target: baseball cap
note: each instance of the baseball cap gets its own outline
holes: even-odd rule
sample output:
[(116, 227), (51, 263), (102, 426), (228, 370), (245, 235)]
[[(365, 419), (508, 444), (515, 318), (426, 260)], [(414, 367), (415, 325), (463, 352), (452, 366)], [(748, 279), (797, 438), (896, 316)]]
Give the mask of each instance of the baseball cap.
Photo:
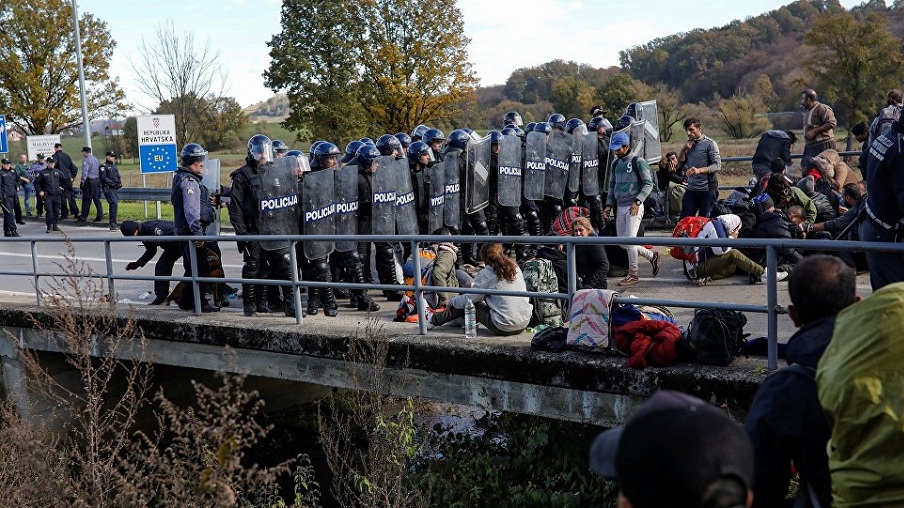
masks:
[(139, 228), (139, 224), (134, 221), (128, 221), (128, 220), (121, 223), (120, 228), (121, 233), (125, 236), (134, 236), (136, 232), (137, 232)]
[(630, 145), (630, 140), (627, 134), (623, 132), (621, 132), (614, 135), (611, 140), (609, 148), (611, 150), (616, 150), (626, 145)]
[(36, 156), (36, 157), (38, 160), (42, 160), (45, 159), (45, 155), (41, 153), (38, 153)]
[(46, 162), (49, 163), (55, 163), (56, 161), (55, 157), (54, 156), (50, 156), (46, 158)]
[(4, 157), (1, 161), (0, 159), (0, 164), (11, 164), (11, 161), (5, 158)]
[(109, 152), (106, 152), (105, 156), (115, 157), (117, 156), (115, 152), (111, 151), (107, 151)]
[(753, 476), (753, 450), (749, 438), (741, 425), (733, 421), (721, 410), (695, 397), (674, 391), (658, 391), (631, 415), (624, 426), (602, 432), (593, 442), (590, 452), (590, 465), (593, 472), (601, 476), (617, 480), (624, 495), (638, 508), (669, 506), (673, 508), (699, 508), (709, 486), (718, 479), (727, 478), (740, 482), (747, 491), (751, 488)]

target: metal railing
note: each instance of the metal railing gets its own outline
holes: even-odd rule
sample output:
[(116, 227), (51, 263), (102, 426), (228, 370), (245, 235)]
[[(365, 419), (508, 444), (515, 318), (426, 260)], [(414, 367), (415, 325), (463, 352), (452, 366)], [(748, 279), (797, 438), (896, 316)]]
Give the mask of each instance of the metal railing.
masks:
[[(760, 305), (691, 300), (615, 297), (614, 302), (685, 308), (715, 308), (745, 312), (765, 313), (767, 317), (768, 369), (777, 369), (777, 315), (786, 311), (777, 305), (777, 249), (797, 248), (822, 251), (883, 251), (904, 252), (904, 243), (873, 243), (832, 240), (737, 239), (696, 239), (665, 237), (551, 237), (467, 236), (454, 236), (459, 243), (485, 243), (489, 241), (507, 244), (563, 245), (567, 251), (568, 293), (487, 290), (478, 288), (453, 288), (456, 293), (532, 297), (547, 299), (569, 300), (576, 290), (577, 274), (575, 247), (579, 245), (651, 245), (655, 247), (684, 246), (708, 247), (729, 245), (734, 248), (765, 248), (767, 261), (766, 304)], [(38, 243), (60, 243), (60, 239), (41, 237), (3, 238), (2, 242), (29, 242), (32, 260), (30, 272), (0, 269), (0, 275), (31, 277), (34, 282), (36, 303), (42, 305), (40, 282), (43, 277), (89, 277), (105, 279), (111, 303), (116, 303), (115, 283), (120, 280), (135, 281), (150, 281), (161, 280), (190, 282), (194, 289), (194, 314), (201, 315), (201, 297), (198, 286), (202, 283), (222, 283), (291, 286), (296, 310), (296, 324), (303, 323), (300, 288), (318, 288), (371, 289), (413, 292), (418, 314), (419, 334), (426, 334), (426, 311), (422, 296), (424, 292), (448, 292), (451, 288), (426, 285), (421, 282), (422, 268), (420, 255), (412, 255), (415, 276), (412, 284), (391, 285), (387, 284), (307, 281), (299, 279), (297, 269), (292, 271), (291, 280), (199, 277), (196, 249), (188, 248), (192, 270), (189, 275), (161, 277), (122, 274), (114, 271), (113, 244), (124, 242), (134, 243), (139, 237), (106, 236), (99, 238), (66, 238), (67, 243), (104, 243), (104, 273), (58, 273), (42, 270), (38, 260)], [(420, 235), (327, 235), (297, 235), (276, 237), (267, 235), (245, 235), (239, 236), (204, 236), (207, 242), (272, 241), (276, 238), (290, 242), (352, 240), (359, 242), (389, 242), (410, 244), (413, 253), (418, 253), (421, 244), (449, 242), (450, 236)], [(195, 242), (199, 237), (188, 236), (154, 237), (154, 242)], [(295, 247), (290, 249), (291, 266), (299, 266)]]

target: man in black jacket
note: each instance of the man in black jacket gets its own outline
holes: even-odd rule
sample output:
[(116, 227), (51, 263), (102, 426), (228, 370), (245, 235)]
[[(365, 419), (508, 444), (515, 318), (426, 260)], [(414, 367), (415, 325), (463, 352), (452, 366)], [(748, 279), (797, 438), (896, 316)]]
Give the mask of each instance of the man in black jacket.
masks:
[[(153, 237), (170, 236), (175, 236), (175, 226), (172, 221), (153, 220), (140, 223), (133, 221), (124, 221), (119, 228), (124, 236), (135, 236), (143, 238), (142, 243), (146, 250), (138, 260), (128, 263), (125, 270), (129, 271), (144, 267), (156, 254), (159, 247), (164, 251), (156, 263), (154, 274), (158, 277), (167, 277), (172, 276), (174, 264), (182, 257), (182, 248), (180, 242), (164, 242), (154, 241)], [(169, 293), (169, 280), (154, 280), (154, 287), (155, 299), (150, 305), (161, 305)]]
[(61, 202), (61, 219), (65, 219), (70, 216), (75, 217), (79, 217), (79, 208), (75, 199), (71, 183), (75, 181), (78, 173), (78, 166), (75, 165), (69, 155), (63, 151), (62, 144), (56, 142), (54, 158), (56, 161), (56, 167), (69, 176), (69, 184), (64, 187)]
[(114, 231), (118, 229), (117, 221), (118, 211), (118, 189), (122, 188), (121, 178), (115, 162), (116, 158), (116, 153), (111, 151), (106, 153), (106, 159), (104, 163), (99, 166), (99, 170), (100, 184), (109, 207), (109, 230)]
[(0, 163), (3, 167), (0, 167), (0, 205), (2, 205), (4, 228), (4, 237), (16, 237), (20, 236), (17, 231), (15, 216), (15, 203), (17, 199), (17, 193), (18, 175), (11, 166), (11, 161), (5, 158)]
[(833, 334), (836, 314), (857, 301), (855, 271), (834, 256), (813, 255), (800, 262), (789, 278), (789, 293), (792, 304), (788, 309), (789, 316), (799, 329), (789, 340), (785, 356), (789, 366), (767, 377), (758, 390), (746, 421), (746, 428), (754, 447), (755, 464), (754, 487), (754, 507), (798, 506), (794, 500), (786, 500), (793, 466), (801, 476), (797, 491), (806, 501), (799, 506), (831, 506), (832, 497), (826, 448), (831, 431), (818, 400), (815, 369)]
[(35, 187), (37, 195), (43, 200), (46, 213), (46, 232), (59, 231), (58, 222), (60, 219), (60, 212), (63, 190), (67, 184), (71, 185), (71, 180), (66, 172), (56, 167), (55, 155), (46, 159), (46, 166), (41, 172), (35, 181)]

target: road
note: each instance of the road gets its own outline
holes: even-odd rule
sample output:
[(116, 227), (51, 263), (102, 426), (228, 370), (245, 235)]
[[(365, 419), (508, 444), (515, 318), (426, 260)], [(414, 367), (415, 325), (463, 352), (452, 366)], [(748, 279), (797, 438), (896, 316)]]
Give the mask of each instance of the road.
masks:
[[(622, 291), (622, 296), (634, 295), (638, 297), (706, 302), (729, 302), (762, 305), (767, 301), (765, 284), (749, 285), (746, 275), (697, 286), (684, 278), (679, 261), (663, 254), (663, 266), (659, 277), (651, 279), (649, 265), (641, 260), (641, 284)], [(40, 271), (53, 273), (57, 276), (41, 278), (41, 289), (47, 291), (67, 285), (66, 273), (106, 274), (103, 243), (55, 243), (38, 242), (36, 246)], [(99, 238), (109, 236), (122, 237), (106, 228), (89, 226), (77, 227), (69, 220), (61, 224), (62, 233), (46, 233), (43, 222), (31, 221), (18, 229), (22, 237), (46, 237)], [(30, 243), (25, 241), (2, 241), (0, 247), (3, 262), (0, 272), (31, 271)], [(111, 244), (114, 273), (121, 274), (153, 276), (153, 261), (141, 270), (125, 272), (125, 264), (136, 259), (145, 251), (138, 241)], [(34, 279), (28, 276), (0, 275), (0, 300), (35, 302)], [(140, 296), (152, 290), (152, 282), (116, 280), (115, 285), (117, 301), (143, 306), (153, 298), (142, 300)], [(321, 314), (305, 320), (305, 324), (330, 322), (329, 327), (359, 329), (367, 314), (347, 308), (346, 302), (340, 302), (340, 313), (338, 318), (327, 318)], [(375, 315), (387, 333), (418, 333), (414, 324), (391, 323), (397, 304), (375, 296), (382, 309)], [(232, 245), (225, 243), (221, 246), (223, 253), (223, 264), (227, 277), (239, 277), (241, 272), (241, 257)], [(766, 336), (766, 315), (757, 313), (747, 313), (748, 323), (744, 330), (752, 336)], [(795, 331), (788, 316), (779, 316), (779, 338), (784, 341)], [(241, 318), (241, 300), (237, 299), (221, 313), (221, 319)], [(686, 327), (692, 316), (692, 309), (672, 308), (678, 323)], [(867, 274), (858, 277), (858, 293), (864, 297), (871, 293)], [(788, 305), (787, 282), (779, 282), (778, 303)], [(451, 327), (439, 327), (428, 333), (462, 333)], [(171, 308), (174, 316), (185, 316), (175, 305)], [(291, 319), (275, 315), (253, 319)], [(610, 279), (609, 284), (615, 290), (617, 279)], [(665, 233), (650, 231), (651, 236)], [(177, 276), (182, 264), (176, 264)]]

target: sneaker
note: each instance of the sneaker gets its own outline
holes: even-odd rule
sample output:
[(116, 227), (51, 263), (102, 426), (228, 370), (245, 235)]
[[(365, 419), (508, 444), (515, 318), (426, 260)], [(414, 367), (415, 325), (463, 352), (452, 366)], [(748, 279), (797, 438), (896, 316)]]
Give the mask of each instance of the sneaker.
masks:
[(618, 286), (631, 286), (635, 285), (639, 283), (639, 279), (637, 275), (631, 274), (627, 274), (622, 280), (617, 283)]
[(661, 256), (659, 251), (653, 253), (653, 257), (650, 261), (652, 266), (652, 276), (655, 277), (659, 274), (661, 267)]
[(706, 278), (701, 278), (697, 279), (694, 279), (694, 284), (697, 286), (705, 286), (707, 283), (708, 282)]
[[(788, 273), (784, 271), (778, 271), (778, 269), (775, 273), (776, 281), (782, 281), (788, 277)], [(768, 270), (764, 270), (764, 271), (760, 277), (760, 282), (766, 283), (768, 278)]]

